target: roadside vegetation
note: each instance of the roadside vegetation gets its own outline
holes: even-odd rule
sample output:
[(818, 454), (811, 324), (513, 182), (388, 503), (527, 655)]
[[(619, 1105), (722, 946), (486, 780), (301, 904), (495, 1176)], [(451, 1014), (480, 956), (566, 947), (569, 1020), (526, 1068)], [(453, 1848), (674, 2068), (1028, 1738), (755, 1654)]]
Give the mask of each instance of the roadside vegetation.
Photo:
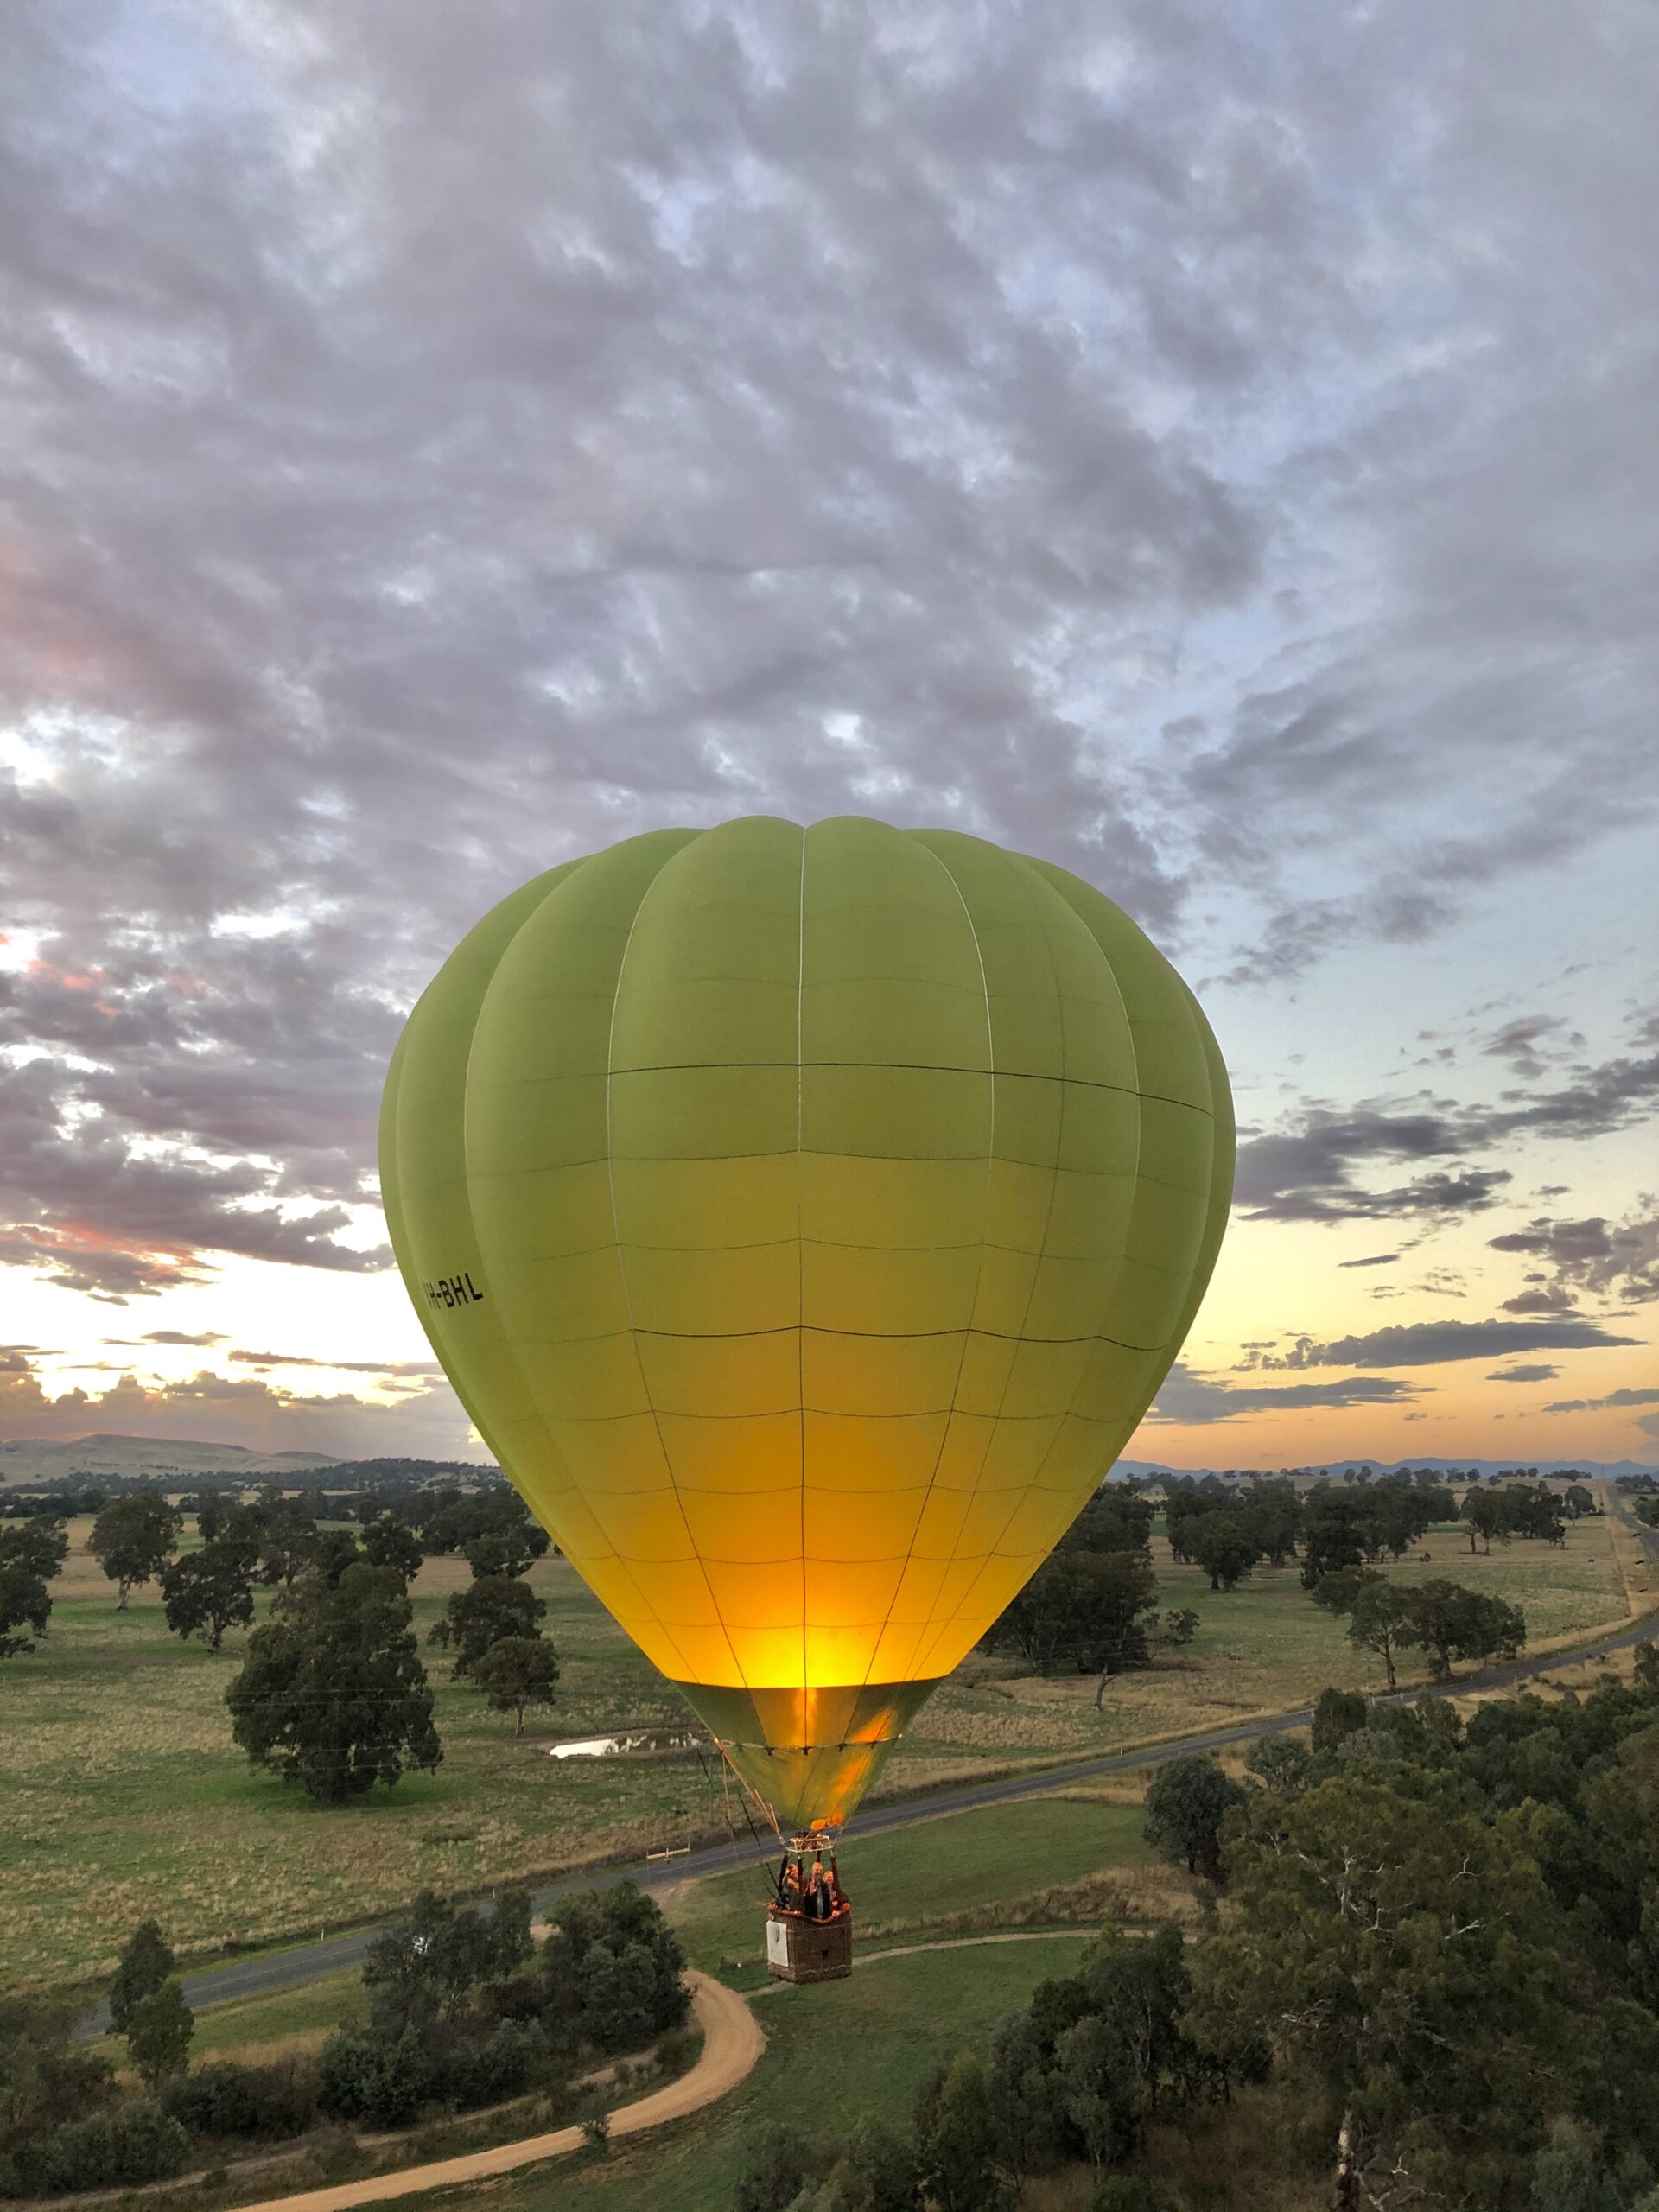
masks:
[[(291, 2049), (257, 2063), (220, 2055), (191, 2064), (195, 2024), (160, 1926), (145, 1922), (130, 1937), (108, 1995), (114, 2037), (99, 2048), (73, 2042), (73, 2008), (40, 1998), (0, 1999), (0, 2196), (41, 2196), (162, 2182), (194, 2165), (227, 2164), (327, 2129), (396, 2130), (535, 2095), (534, 2127), (569, 2119), (600, 2126), (606, 2101), (597, 2069), (615, 2087), (617, 2058), (652, 2050), (651, 2070), (667, 2079), (694, 2056), (680, 1944), (649, 1897), (624, 1884), (601, 1895), (583, 1892), (564, 1901), (558, 1926), (537, 1953), (524, 1892), (503, 1892), (488, 1910), (454, 1908), (428, 1893), (419, 1898), (407, 1924), (376, 1939), (360, 1977), (361, 2015), (329, 2033), (318, 2049)], [(125, 2065), (118, 2072), (107, 2043), (124, 2042)], [(639, 2069), (629, 2064), (621, 2085), (636, 2089)]]
[[(778, 1984), (753, 2001), (767, 2045), (754, 2071), (732, 2095), (690, 2120), (654, 2135), (618, 2144), (602, 2157), (503, 2179), (491, 2187), (491, 2203), (504, 2212), (563, 2212), (573, 2203), (592, 2212), (735, 2212), (757, 2142), (781, 2123), (797, 2128), (813, 2144), (837, 2133), (848, 2142), (864, 2139), (878, 2126), (901, 2130), (925, 2082), (956, 2049), (988, 2040), (1001, 2018), (1027, 2005), (1040, 1981), (1076, 1967), (1090, 1937), (1078, 1934), (976, 1948), (932, 1949), (870, 1962), (846, 1980), (798, 1988)], [(814, 2163), (802, 2207), (814, 2207), (829, 2176), (823, 2163)], [(1283, 2212), (1313, 2212), (1314, 2199)]]
[[(1575, 1673), (1581, 1688), (1402, 1707), (1332, 1686), (1318, 1698), (1312, 1732), (1264, 1738), (1225, 1759), (1179, 1755), (1131, 1802), (1132, 1783), (943, 1818), (847, 1848), (864, 1962), (850, 1983), (757, 1993), (769, 2045), (757, 2071), (729, 2100), (653, 2139), (578, 2153), (574, 2164), (495, 2183), (505, 2212), (537, 2212), (578, 2182), (593, 2212), (672, 2202), (693, 2212), (1245, 2212), (1418, 2204), (1478, 2212), (1654, 2212), (1659, 2145), (1659, 1651), (1624, 1655), (1625, 1680)], [(367, 1973), (189, 2018), (161, 1929), (135, 1931), (118, 1982), (125, 2037), (58, 2054), (119, 2075), (77, 2113), (54, 2156), (125, 2179), (220, 2163), (233, 2176), (205, 2206), (590, 2116), (582, 2077), (635, 2037), (683, 1955), (751, 1988), (764, 1895), (756, 1871), (688, 1884), (658, 1908), (635, 1893), (566, 1902), (554, 1940), (533, 1960), (523, 1899), (458, 1912), (433, 1898), (379, 1942)], [(688, 2057), (671, 2028), (662, 2056), (604, 2094), (620, 2102)], [(236, 2181), (237, 2160), (282, 2155), (283, 2180)], [(418, 2136), (364, 2150), (378, 2127), (414, 2125)], [(519, 2080), (507, 2061), (575, 2052)], [(933, 1948), (984, 1932), (1014, 1939), (988, 1948)], [(561, 2042), (572, 1990), (588, 2023)], [(51, 2050), (31, 2002), (30, 2050)]]
[[(162, 1915), (186, 1961), (404, 1909), (423, 1887), (460, 1896), (728, 1834), (717, 1772), (688, 1745), (630, 1758), (550, 1760), (548, 1739), (685, 1726), (681, 1703), (605, 1615), (504, 1486), (386, 1484), (328, 1505), (314, 1491), (189, 1492), (107, 1523), (115, 1505), (145, 1502), (139, 1487), (67, 1522), (9, 1497), (0, 1533), (5, 1728), (0, 1734), (0, 1948), (12, 1986), (107, 1974), (125, 1930)], [(1438, 1656), (1427, 1641), (1376, 1648), (1304, 1587), (1316, 1501), (1301, 1487), (1217, 1484), (1150, 1497), (1115, 1484), (1087, 1511), (1051, 1567), (924, 1710), (887, 1770), (877, 1797), (1197, 1731), (1309, 1699), (1319, 1688), (1381, 1688), (1391, 1656), (1402, 1684), (1427, 1676)], [(1360, 1568), (1401, 1598), (1436, 1581), (1482, 1599), (1487, 1625), (1519, 1613), (1529, 1650), (1621, 1617), (1626, 1602), (1609, 1518), (1563, 1513), (1553, 1534), (1473, 1526), (1456, 1484), (1412, 1485), (1406, 1516), (1440, 1512), (1397, 1553), (1398, 1486), (1332, 1484), (1329, 1519), (1353, 1522)], [(1192, 1555), (1193, 1529), (1225, 1517), (1224, 1573)], [(346, 1658), (371, 1614), (382, 1631), (359, 1670)], [(1442, 1648), (1458, 1669), (1478, 1647), (1467, 1637)], [(380, 1716), (368, 1733), (340, 1733), (352, 1713)], [(318, 1664), (334, 1616), (338, 1663)]]
[[(874, 1948), (1020, 1927), (1052, 1927), (1115, 1917), (1139, 1923), (1191, 1910), (1192, 1885), (1169, 1873), (1144, 1840), (1138, 1792), (1118, 1803), (1069, 1796), (1027, 1800), (947, 1815), (889, 1834), (851, 1838), (841, 1853), (840, 1868), (854, 1902), (858, 1955), (866, 1957)], [(702, 1878), (664, 1895), (664, 1906), (693, 1965), (748, 1989), (764, 1983), (764, 1913), (767, 1893), (766, 1870), (759, 1864), (737, 1872)]]
[[(1462, 2212), (1659, 2212), (1659, 1649), (1640, 1646), (1629, 1685), (1605, 1679), (1586, 1696), (1496, 1698), (1464, 1721), (1452, 1704), (1378, 1705), (1338, 1692), (1322, 1699), (1312, 1738), (1262, 1744), (1243, 1784), (1201, 1755), (1172, 1761), (1147, 1791), (1146, 1836), (1171, 1860), (1206, 1877), (1211, 1901), (1194, 1944), (1174, 1923), (1139, 1942), (1112, 1927), (988, 2033), (935, 2056), (906, 2108), (890, 2097), (862, 2110), (858, 2128), (824, 2128), (802, 2112), (756, 2115), (745, 2135), (730, 2201), (741, 2212), (989, 2212), (1065, 2204), (1102, 2212), (1211, 2212), (1217, 2207), (1462, 2208)], [(624, 2188), (597, 2201), (608, 2212), (632, 2200)]]
[(1213, 1878), (1197, 1878), (1208, 1904), (1183, 1931), (1135, 1940), (1119, 1932), (870, 1956), (850, 1981), (757, 1997), (768, 2047), (750, 2080), (706, 2115), (587, 2164), (504, 2178), (492, 2192), (500, 2212), (550, 2212), (576, 2190), (594, 2212), (1389, 2212), (1404, 2206), (1484, 2212), (1655, 2212), (1659, 2171), (1659, 1991), (1649, 1915), (1659, 1890), (1659, 1660), (1649, 1647), (1623, 1682), (1605, 1676), (1578, 1694), (1493, 1697), (1476, 1707), (1376, 1706), (1347, 1692), (1320, 1699), (1317, 1738), (1268, 1738), (1226, 1776), (1217, 1829), (1190, 1774), (1151, 1821), (1181, 1884), (1193, 1834), (1218, 1840)]

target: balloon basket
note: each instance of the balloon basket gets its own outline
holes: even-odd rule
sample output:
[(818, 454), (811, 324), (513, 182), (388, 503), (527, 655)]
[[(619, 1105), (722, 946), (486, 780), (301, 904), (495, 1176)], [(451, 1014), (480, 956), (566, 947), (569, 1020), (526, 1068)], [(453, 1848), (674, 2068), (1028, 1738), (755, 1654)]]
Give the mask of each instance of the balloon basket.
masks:
[(768, 1972), (773, 1979), (797, 1983), (822, 1982), (850, 1975), (853, 1965), (852, 1910), (848, 1904), (832, 1919), (819, 1922), (774, 1907), (769, 1908), (766, 1926), (766, 1955)]
[(805, 1983), (842, 1978), (851, 1974), (853, 1961), (851, 1902), (841, 1885), (836, 1862), (836, 1825), (791, 1840), (778, 1878), (777, 1895), (767, 1911), (766, 1955), (768, 1972), (776, 1980)]

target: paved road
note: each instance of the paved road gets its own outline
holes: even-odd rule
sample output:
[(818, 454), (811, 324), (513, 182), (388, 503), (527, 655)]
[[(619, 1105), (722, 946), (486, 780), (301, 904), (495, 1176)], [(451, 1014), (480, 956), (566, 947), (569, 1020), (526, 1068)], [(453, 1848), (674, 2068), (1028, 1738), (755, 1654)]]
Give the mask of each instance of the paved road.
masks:
[[(858, 1815), (855, 1837), (861, 1839), (944, 1815), (981, 1808), (1160, 1764), (1179, 1754), (1213, 1750), (1308, 1725), (1309, 1708), (1300, 1708), (1265, 1719), (1258, 1718), (1148, 1748), (1133, 1749), (874, 1806)], [(381, 1925), (346, 1931), (310, 1944), (199, 1970), (183, 1976), (184, 1994), (194, 2009), (289, 1988), (361, 1963)], [(582, 1870), (535, 1892), (534, 1907), (538, 1918), (573, 1890), (609, 1886), (626, 1878), (649, 1891), (696, 1877), (747, 1867), (754, 1870), (757, 1917), (768, 1888), (753, 1840), (708, 1847), (670, 1860)], [(1588, 1645), (1521, 1661), (1440, 1687), (1418, 1686), (1396, 1695), (1412, 1699), (1509, 1686), (1580, 1661), (1604, 1657), (1659, 1634), (1659, 1615), (1649, 1614)], [(1659, 1533), (1641, 1528), (1614, 1488), (1615, 1509), (1626, 1527), (1643, 1542), (1659, 1569)], [(107, 2008), (101, 2004), (85, 2023), (83, 2033), (96, 2033), (107, 2025)]]

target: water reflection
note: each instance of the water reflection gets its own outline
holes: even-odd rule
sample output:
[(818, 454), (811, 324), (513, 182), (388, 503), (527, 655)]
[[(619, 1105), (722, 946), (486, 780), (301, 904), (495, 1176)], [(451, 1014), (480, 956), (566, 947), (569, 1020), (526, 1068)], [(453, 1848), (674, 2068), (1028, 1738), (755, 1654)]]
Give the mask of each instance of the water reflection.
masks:
[(556, 1759), (621, 1756), (686, 1748), (705, 1739), (701, 1732), (694, 1727), (657, 1727), (572, 1739), (547, 1746), (547, 1755)]

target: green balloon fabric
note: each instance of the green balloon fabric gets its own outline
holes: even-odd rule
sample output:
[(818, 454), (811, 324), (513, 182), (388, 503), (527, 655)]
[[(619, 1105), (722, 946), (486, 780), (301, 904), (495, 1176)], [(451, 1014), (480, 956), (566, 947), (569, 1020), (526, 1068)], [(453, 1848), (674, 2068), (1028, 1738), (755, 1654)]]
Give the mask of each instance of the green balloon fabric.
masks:
[(643, 836), (548, 872), (506, 899), (469, 933), (413, 1010), (389, 1071), (381, 1132), (382, 1181), (393, 1248), (436, 1353), (483, 1438), (572, 1563), (654, 1662), (702, 1711), (741, 1771), (794, 1830), (844, 1819), (927, 1690), (960, 1661), (1046, 1557), (1135, 1430), (1185, 1338), (1209, 1279), (1228, 1214), (1235, 1152), (1230, 1098), (1221, 1056), (1193, 995), (1129, 917), (1078, 877), (965, 835), (838, 817), (807, 828), (760, 817)]

